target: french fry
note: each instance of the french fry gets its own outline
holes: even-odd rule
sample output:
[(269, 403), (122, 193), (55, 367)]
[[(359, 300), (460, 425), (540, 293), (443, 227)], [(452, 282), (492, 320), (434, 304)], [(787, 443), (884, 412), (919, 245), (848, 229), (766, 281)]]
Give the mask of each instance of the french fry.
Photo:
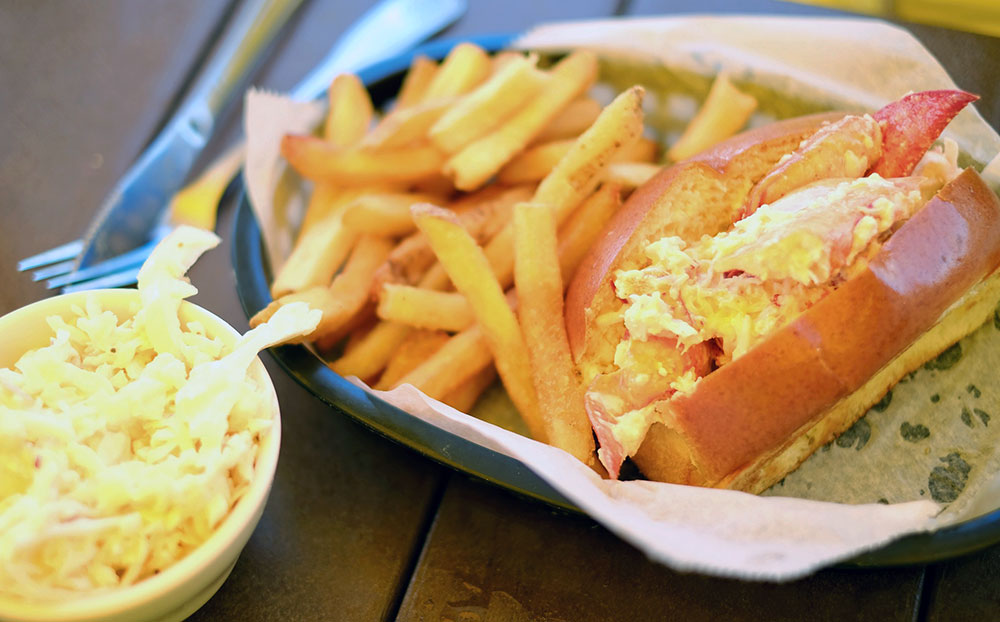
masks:
[(310, 306), (321, 310), (323, 315), (316, 329), (304, 338), (308, 340), (315, 340), (338, 331), (361, 311), (368, 300), (368, 289), (375, 270), (384, 260), (392, 248), (392, 241), (376, 236), (364, 235), (359, 238), (342, 270), (333, 280), (329, 287), (319, 286), (292, 293), (275, 300), (251, 319), (251, 326), (255, 326), (269, 319), (277, 309), (286, 304), (299, 301), (307, 302)]
[(477, 45), (469, 43), (461, 43), (453, 48), (442, 62), (436, 73), (428, 85), (422, 97), (422, 101), (427, 102), (439, 99), (451, 98), (467, 93), (477, 86), (489, 76), (492, 70), (492, 61), (485, 51)]
[(595, 463), (595, 444), (584, 404), (584, 391), (577, 374), (570, 350), (564, 322), (563, 303), (563, 286), (558, 259), (555, 215), (549, 205), (534, 203), (522, 203), (515, 206), (513, 217), (515, 236), (515, 279), (518, 295), (518, 312), (521, 327), (528, 349), (533, 378), (548, 442), (566, 451), (586, 464)]
[(604, 183), (617, 184), (624, 190), (630, 191), (640, 186), (660, 171), (663, 167), (659, 165), (643, 162), (616, 162), (609, 165), (605, 171), (603, 177)]
[(405, 76), (399, 93), (396, 99), (395, 109), (400, 109), (417, 104), (422, 101), (427, 89), (438, 70), (438, 63), (424, 55), (418, 55), (412, 62), (410, 68)]
[(568, 152), (575, 141), (571, 139), (563, 139), (533, 146), (520, 153), (509, 162), (498, 172), (497, 177), (498, 182), (506, 184), (537, 182), (545, 178)]
[(614, 184), (605, 183), (576, 209), (559, 230), (558, 236), (559, 262), (560, 270), (564, 287), (568, 284), (580, 263), (591, 247), (601, 235), (606, 225), (622, 205), (620, 187)]
[(354, 149), (346, 150), (339, 149), (320, 138), (303, 135), (285, 135), (281, 142), (281, 152), (285, 159), (300, 175), (311, 181), (352, 186), (399, 182), (416, 182), (434, 177), (439, 173), (445, 158), (435, 147), (424, 145), (374, 152)]
[(338, 197), (342, 190), (333, 184), (315, 184), (309, 199), (305, 213), (297, 235), (297, 237), (304, 236), (306, 231), (315, 224), (320, 221), (336, 206), (340, 204)]
[[(451, 207), (466, 230), (480, 243), (493, 237), (509, 220), (513, 205), (530, 198), (534, 190), (532, 185), (509, 187), (490, 186), (459, 199)], [(393, 250), (383, 266), (377, 272), (372, 290), (377, 293), (383, 283), (396, 283), (417, 284), (434, 264), (436, 259), (423, 233), (417, 233), (406, 238)], [(439, 268), (434, 270), (422, 287), (441, 290), (448, 282), (447, 275)]]
[(324, 128), (324, 138), (336, 147), (347, 148), (356, 145), (367, 133), (373, 117), (373, 105), (367, 90), (358, 78), (352, 74), (340, 74), (334, 78), (328, 91), (328, 111)]
[[(373, 314), (369, 317), (365, 318), (361, 323), (360, 321), (357, 327), (348, 334), (343, 344), (342, 352), (347, 351), (357, 346), (375, 327), (379, 321)], [(339, 344), (332, 344), (334, 347)]]
[(372, 131), (365, 136), (361, 142), (361, 146), (366, 149), (392, 149), (408, 146), (425, 138), (432, 127), (456, 102), (456, 98), (439, 98), (392, 111), (381, 120)]
[(359, 311), (353, 315), (350, 319), (336, 327), (318, 336), (315, 341), (316, 348), (321, 352), (330, 352), (335, 350), (339, 344), (356, 332), (367, 332), (377, 319), (374, 312), (375, 305), (373, 301), (367, 300)]
[(437, 174), (417, 181), (410, 185), (411, 191), (443, 196), (451, 196), (455, 191), (452, 181), (442, 173)]
[[(643, 117), (641, 104), (644, 91), (641, 87), (635, 86), (621, 94), (603, 110), (594, 124), (581, 135), (548, 176), (540, 183), (531, 202), (547, 204), (553, 208), (558, 226), (562, 224), (577, 205), (595, 189), (609, 163), (624, 147), (639, 137), (642, 131)], [(497, 233), (483, 249), (499, 282), (505, 287), (512, 283), (514, 258), (513, 243), (513, 227), (510, 223)]]
[(513, 62), (520, 58), (524, 58), (524, 53), (511, 50), (507, 50), (503, 51), (497, 52), (492, 56), (492, 72), (495, 74), (503, 69), (508, 63)]
[(729, 137), (741, 129), (756, 109), (758, 101), (753, 96), (742, 92), (732, 84), (727, 74), (719, 73), (713, 82), (706, 99), (679, 139), (668, 151), (668, 157), (675, 162), (686, 159)]
[(536, 69), (537, 58), (529, 58), (522, 55), (515, 55), (507, 60), (491, 77), (445, 112), (430, 129), (429, 136), (432, 143), (447, 153), (454, 153), (485, 134), (508, 117), (539, 91), (545, 79), (544, 74)]
[(545, 127), (541, 131), (534, 140), (534, 145), (569, 138), (575, 138), (591, 126), (600, 114), (602, 109), (601, 103), (590, 97), (581, 97), (570, 102), (562, 112), (557, 116)]
[(385, 283), (379, 295), (376, 315), (383, 320), (402, 323), (419, 328), (458, 332), (465, 329), (475, 321), (472, 309), (464, 296), (460, 293), (438, 291), (406, 285)]
[(277, 299), (289, 293), (315, 287), (326, 287), (350, 253), (358, 237), (358, 233), (344, 226), (342, 219), (345, 206), (357, 196), (358, 190), (344, 191), (320, 183), (313, 192), (304, 222), (292, 251), (279, 270), (271, 286), (272, 296)]
[(645, 162), (650, 163), (655, 162), (659, 146), (657, 142), (647, 137), (641, 136), (629, 145), (624, 147), (613, 159), (612, 162)]
[(441, 401), (457, 410), (467, 413), (471, 411), (482, 393), (495, 382), (497, 373), (494, 366), (489, 365), (464, 381), (463, 383), (444, 396)]
[(359, 232), (390, 237), (397, 237), (411, 233), (416, 229), (408, 208), (413, 204), (423, 202), (439, 202), (441, 198), (425, 194), (403, 193), (365, 193), (352, 201), (344, 208), (343, 219), (345, 226)]
[(476, 242), (463, 228), (454, 213), (426, 204), (418, 204), (411, 208), (417, 226), (424, 232), (440, 263), (459, 292), (467, 297), (493, 355), (498, 372), (513, 402), (528, 426), (533, 437), (544, 442), (547, 436), (531, 377), (529, 355), (517, 319), (508, 305), (501, 287), (494, 277), (486, 256)]
[(380, 390), (388, 390), (397, 386), (399, 380), (414, 369), (447, 342), (450, 336), (443, 331), (423, 330), (413, 330), (400, 345), (373, 388)]
[(333, 371), (343, 376), (356, 376), (363, 379), (373, 378), (383, 370), (400, 345), (413, 330), (410, 326), (388, 322), (379, 322), (361, 339), (348, 349), (336, 360), (328, 364)]
[(557, 225), (562, 223), (568, 215), (584, 198), (592, 193), (601, 179), (601, 172), (624, 149), (641, 136), (643, 129), (642, 101), (645, 89), (638, 86), (633, 86), (616, 97), (601, 113), (596, 121), (575, 142), (567, 154), (538, 186), (532, 202), (549, 204), (555, 210)]
[(453, 336), (449, 340), (422, 363), (398, 381), (397, 385), (410, 384), (434, 399), (442, 399), (458, 389), (469, 379), (493, 363), (493, 359), (486, 336), (478, 323)]
[[(497, 179), (500, 183), (509, 184), (538, 182), (547, 176), (574, 145), (576, 139), (562, 139), (536, 145), (519, 154), (499, 171)], [(623, 146), (613, 158), (611, 162), (651, 162), (655, 159), (658, 147), (657, 143), (651, 139), (640, 137), (638, 139)]]
[(549, 122), (570, 102), (592, 84), (596, 77), (597, 67), (596, 56), (590, 51), (576, 51), (560, 61), (551, 71), (546, 85), (536, 96), (498, 127), (483, 137), (471, 143), (447, 160), (444, 172), (454, 179), (456, 188), (463, 190), (472, 190), (480, 187), (514, 156), (526, 147)]

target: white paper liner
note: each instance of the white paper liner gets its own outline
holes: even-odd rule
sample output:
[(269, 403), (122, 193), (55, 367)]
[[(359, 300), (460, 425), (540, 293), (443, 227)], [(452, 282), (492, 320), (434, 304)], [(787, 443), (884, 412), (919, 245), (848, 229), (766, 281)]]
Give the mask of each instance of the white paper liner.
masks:
[[(847, 504), (695, 488), (642, 481), (603, 481), (565, 452), (536, 442), (456, 411), (407, 386), (376, 395), (440, 428), (520, 460), (588, 514), (656, 560), (674, 568), (742, 578), (789, 580), (881, 545), (905, 534), (938, 528), (940, 506), (928, 500), (893, 503)], [(909, 91), (955, 87), (938, 62), (908, 32), (877, 20), (702, 16), (567, 23), (542, 26), (521, 37), (514, 47), (553, 51), (584, 47), (615, 55), (651, 60), (709, 75), (722, 69), (788, 93), (873, 110)], [(278, 265), (288, 252), (303, 202), (284, 198), (277, 209), (272, 199), (284, 168), (276, 148), (282, 134), (308, 132), (322, 117), (322, 104), (303, 104), (252, 90), (247, 98), (248, 161), (246, 171), (251, 202), (260, 223), (272, 265)], [(1000, 139), (974, 110), (968, 109), (947, 130), (964, 151), (980, 162), (990, 162), (1000, 150)], [(981, 467), (965, 490), (970, 497), (977, 487), (984, 492), (972, 506), (982, 510), (998, 507), (996, 484)], [(989, 432), (1000, 429), (1000, 419)]]

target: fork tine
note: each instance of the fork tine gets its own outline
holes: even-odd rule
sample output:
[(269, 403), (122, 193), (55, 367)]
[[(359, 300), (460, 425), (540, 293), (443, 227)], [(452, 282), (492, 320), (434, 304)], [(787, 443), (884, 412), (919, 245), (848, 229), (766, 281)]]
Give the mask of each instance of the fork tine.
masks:
[(119, 272), (139, 265), (145, 260), (156, 245), (156, 241), (153, 241), (122, 254), (90, 266), (70, 272), (47, 281), (46, 286), (49, 290)]
[(20, 260), (17, 265), (17, 271), (23, 271), (30, 270), (42, 266), (58, 262), (62, 262), (76, 257), (83, 250), (83, 239), (78, 239), (27, 258)]
[(71, 293), (77, 291), (81, 291), (94, 289), (115, 288), (131, 285), (137, 282), (137, 278), (141, 265), (135, 265), (135, 266), (98, 278), (87, 280), (63, 287), (62, 293)]
[(33, 272), (32, 276), (32, 280), (36, 282), (56, 277), (71, 272), (76, 266), (76, 259), (69, 259), (45, 266)]

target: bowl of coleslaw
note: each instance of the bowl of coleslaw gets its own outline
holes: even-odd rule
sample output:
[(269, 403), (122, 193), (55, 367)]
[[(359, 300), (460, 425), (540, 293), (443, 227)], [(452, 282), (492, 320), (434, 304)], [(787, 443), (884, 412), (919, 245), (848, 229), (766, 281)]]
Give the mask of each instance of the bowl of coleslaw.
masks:
[(183, 620), (206, 602), (225, 581), (260, 518), (271, 487), (279, 453), (280, 418), (276, 393), (257, 352), (287, 338), (315, 318), (305, 309), (243, 336), (219, 317), (183, 299), (196, 291), (182, 275), (202, 251), (218, 243), (215, 235), (195, 229), (164, 240), (166, 249), (148, 259), (138, 290), (102, 290), (57, 296), (23, 307), (0, 318), (0, 494), (0, 620)]

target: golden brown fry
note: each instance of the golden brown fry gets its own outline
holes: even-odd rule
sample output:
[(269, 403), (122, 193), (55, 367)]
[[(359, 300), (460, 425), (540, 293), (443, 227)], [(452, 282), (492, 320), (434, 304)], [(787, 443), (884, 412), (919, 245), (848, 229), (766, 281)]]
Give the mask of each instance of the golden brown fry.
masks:
[(455, 193), (455, 189), (451, 180), (442, 173), (439, 173), (411, 184), (410, 189), (415, 192), (430, 194), (443, 197), (450, 197)]
[(457, 332), (465, 329), (475, 321), (471, 307), (465, 297), (460, 293), (438, 291), (406, 285), (387, 283), (382, 286), (378, 301), (376, 313), (380, 319), (401, 323), (420, 328)]
[(429, 102), (437, 99), (450, 98), (467, 93), (477, 86), (489, 76), (492, 69), (492, 61), (486, 52), (477, 45), (470, 43), (461, 43), (452, 49), (442, 62), (438, 70), (423, 95), (422, 101)]
[(362, 147), (369, 149), (391, 149), (409, 146), (426, 138), (431, 128), (456, 102), (456, 98), (439, 98), (392, 111), (381, 120), (376, 126), (361, 142)]
[(444, 171), (455, 180), (455, 186), (462, 190), (471, 190), (480, 187), (514, 156), (525, 148), (552, 119), (571, 101), (592, 84), (596, 77), (597, 67), (596, 55), (588, 51), (576, 51), (560, 61), (552, 70), (544, 88), (506, 121), (488, 134), (468, 145), (448, 160)]
[(347, 148), (356, 145), (367, 133), (373, 117), (373, 105), (367, 90), (358, 78), (352, 74), (340, 74), (333, 80), (328, 92), (328, 111), (324, 129), (324, 138), (336, 147)]
[(584, 391), (576, 372), (566, 333), (563, 310), (563, 283), (560, 275), (555, 216), (550, 206), (536, 203), (521, 203), (515, 207), (513, 217), (515, 236), (515, 279), (518, 295), (518, 316), (530, 357), (532, 373), (548, 442), (566, 451), (586, 464), (595, 462), (595, 446), (584, 403)]
[(600, 114), (603, 106), (591, 97), (583, 97), (571, 101), (562, 112), (551, 121), (538, 135), (534, 140), (534, 145), (568, 138), (575, 138), (591, 126)]
[(339, 204), (338, 198), (341, 192), (339, 188), (331, 184), (318, 184), (314, 185), (313, 191), (310, 196), (303, 220), (299, 228), (298, 236), (300, 237), (317, 222), (323, 219), (335, 206)]
[(644, 91), (640, 86), (634, 86), (619, 95), (603, 110), (594, 124), (579, 137), (566, 155), (546, 178), (540, 183), (532, 201), (552, 206), (556, 215), (557, 225), (562, 223), (568, 215), (584, 198), (592, 193), (601, 179), (601, 172), (618, 154), (641, 136), (643, 128), (642, 102)]
[(445, 158), (435, 147), (424, 145), (374, 152), (362, 150), (342, 150), (317, 137), (301, 135), (285, 135), (281, 143), (281, 153), (292, 167), (302, 176), (312, 181), (352, 186), (399, 182), (416, 182), (434, 177), (439, 173)]
[(575, 141), (571, 139), (563, 139), (533, 146), (520, 153), (504, 166), (497, 174), (497, 179), (500, 183), (509, 184), (535, 182), (544, 179), (568, 152)]
[(343, 376), (356, 376), (363, 379), (373, 378), (383, 370), (398, 348), (413, 329), (409, 326), (387, 322), (379, 322), (361, 339), (345, 350), (341, 357), (329, 364), (330, 369)]
[(326, 287), (350, 253), (358, 237), (358, 233), (344, 226), (342, 219), (345, 206), (358, 195), (359, 190), (344, 191), (320, 184), (315, 189), (306, 215), (306, 219), (291, 253), (279, 270), (271, 286), (272, 296), (277, 299), (290, 293), (314, 287)]
[(303, 338), (305, 340), (316, 340), (332, 333), (338, 332), (362, 310), (368, 300), (368, 289), (375, 271), (388, 255), (392, 247), (390, 240), (376, 236), (364, 235), (359, 238), (342, 270), (333, 280), (329, 287), (319, 286), (292, 293), (275, 300), (251, 319), (251, 325), (255, 326), (269, 319), (278, 308), (291, 302), (302, 301), (309, 303), (311, 307), (320, 309), (323, 314), (319, 324), (313, 332)]
[(365, 302), (361, 309), (348, 320), (339, 326), (317, 337), (314, 343), (320, 352), (328, 352), (332, 351), (347, 338), (355, 332), (368, 331), (377, 320), (374, 312), (375, 306), (374, 302), (369, 300)]
[(559, 262), (564, 287), (568, 284), (583, 258), (602, 233), (606, 225), (621, 206), (621, 195), (619, 185), (605, 183), (576, 209), (559, 230), (558, 236)]
[(662, 169), (660, 165), (642, 162), (616, 162), (609, 165), (605, 171), (603, 177), (604, 183), (617, 184), (624, 190), (630, 191), (642, 185)]
[(395, 109), (399, 109), (414, 105), (423, 100), (423, 96), (438, 70), (438, 63), (424, 55), (419, 55), (413, 60), (405, 77), (396, 101)]
[(530, 184), (507, 187), (490, 186), (471, 194), (466, 195), (452, 204), (451, 208), (456, 214), (463, 227), (480, 243), (490, 239), (509, 222), (514, 205), (530, 198), (534, 194), (535, 186)]
[(495, 382), (497, 373), (494, 366), (489, 365), (464, 381), (464, 382), (441, 399), (444, 403), (462, 412), (469, 413), (475, 405), (482, 393)]
[[(461, 198), (451, 206), (465, 229), (480, 243), (489, 239), (509, 221), (513, 205), (530, 198), (534, 189), (532, 185), (509, 187), (490, 186)], [(441, 268), (432, 269), (436, 259), (424, 235), (418, 232), (402, 240), (376, 274), (373, 292), (377, 294), (383, 283), (397, 283), (414, 284), (421, 283), (421, 287), (440, 290), (448, 284), (447, 276)], [(429, 275), (425, 283), (420, 280)]]
[(423, 330), (413, 330), (400, 345), (373, 388), (380, 390), (388, 390), (397, 386), (399, 380), (423, 362), (448, 341), (450, 336), (443, 331)]
[(482, 329), (494, 357), (497, 370), (512, 400), (531, 431), (533, 437), (544, 442), (547, 437), (531, 376), (529, 355), (515, 315), (508, 305), (501, 287), (493, 275), (486, 256), (474, 240), (463, 228), (454, 213), (426, 204), (411, 207), (416, 224), (426, 235), (439, 261), (458, 291), (468, 298), (478, 324)]
[(459, 101), (437, 120), (429, 132), (430, 140), (444, 152), (454, 153), (484, 135), (512, 114), (537, 92), (545, 80), (544, 74), (536, 69), (537, 58), (530, 58), (516, 54), (486, 81)]
[[(575, 139), (562, 139), (536, 145), (527, 149), (513, 159), (498, 172), (497, 179), (500, 183), (508, 184), (538, 182), (546, 177), (575, 144)], [(657, 143), (651, 139), (640, 137), (636, 140), (623, 146), (613, 158), (611, 162), (651, 162), (655, 159), (658, 147)]]
[(389, 237), (396, 237), (411, 233), (416, 229), (409, 211), (410, 206), (415, 203), (427, 202), (438, 203), (441, 198), (425, 194), (405, 193), (367, 193), (358, 197), (345, 207), (343, 217), (344, 224), (355, 231)]
[(637, 140), (626, 146), (613, 158), (612, 162), (645, 162), (650, 163), (655, 162), (659, 146), (657, 142), (649, 138), (640, 136)]
[(509, 62), (517, 62), (517, 59), (524, 58), (524, 53), (510, 50), (493, 53), (492, 60), (492, 75), (494, 75), (503, 69)]
[(398, 381), (397, 385), (410, 384), (434, 399), (442, 399), (461, 387), (466, 381), (493, 363), (493, 357), (486, 338), (479, 325), (475, 325), (455, 335), (421, 364)]
[[(347, 351), (357, 346), (375, 327), (379, 321), (374, 315), (374, 311), (370, 317), (365, 317), (363, 321), (360, 321), (356, 327), (350, 331), (345, 340), (341, 352)], [(330, 344), (335, 347), (337, 344)]]
[(682, 135), (668, 152), (668, 157), (674, 162), (686, 159), (729, 137), (741, 129), (756, 109), (758, 101), (753, 96), (742, 92), (732, 84), (727, 74), (721, 72), (714, 80), (706, 99), (695, 116), (689, 123)]
[[(531, 202), (547, 204), (553, 208), (558, 226), (562, 224), (577, 205), (595, 189), (609, 163), (624, 147), (639, 137), (642, 131), (643, 115), (641, 105), (644, 90), (637, 86), (622, 93), (602, 111), (595, 123), (578, 138), (552, 171), (539, 185)], [(509, 224), (489, 241), (484, 250), (499, 282), (505, 287), (512, 283), (514, 258), (513, 243), (513, 227)]]

